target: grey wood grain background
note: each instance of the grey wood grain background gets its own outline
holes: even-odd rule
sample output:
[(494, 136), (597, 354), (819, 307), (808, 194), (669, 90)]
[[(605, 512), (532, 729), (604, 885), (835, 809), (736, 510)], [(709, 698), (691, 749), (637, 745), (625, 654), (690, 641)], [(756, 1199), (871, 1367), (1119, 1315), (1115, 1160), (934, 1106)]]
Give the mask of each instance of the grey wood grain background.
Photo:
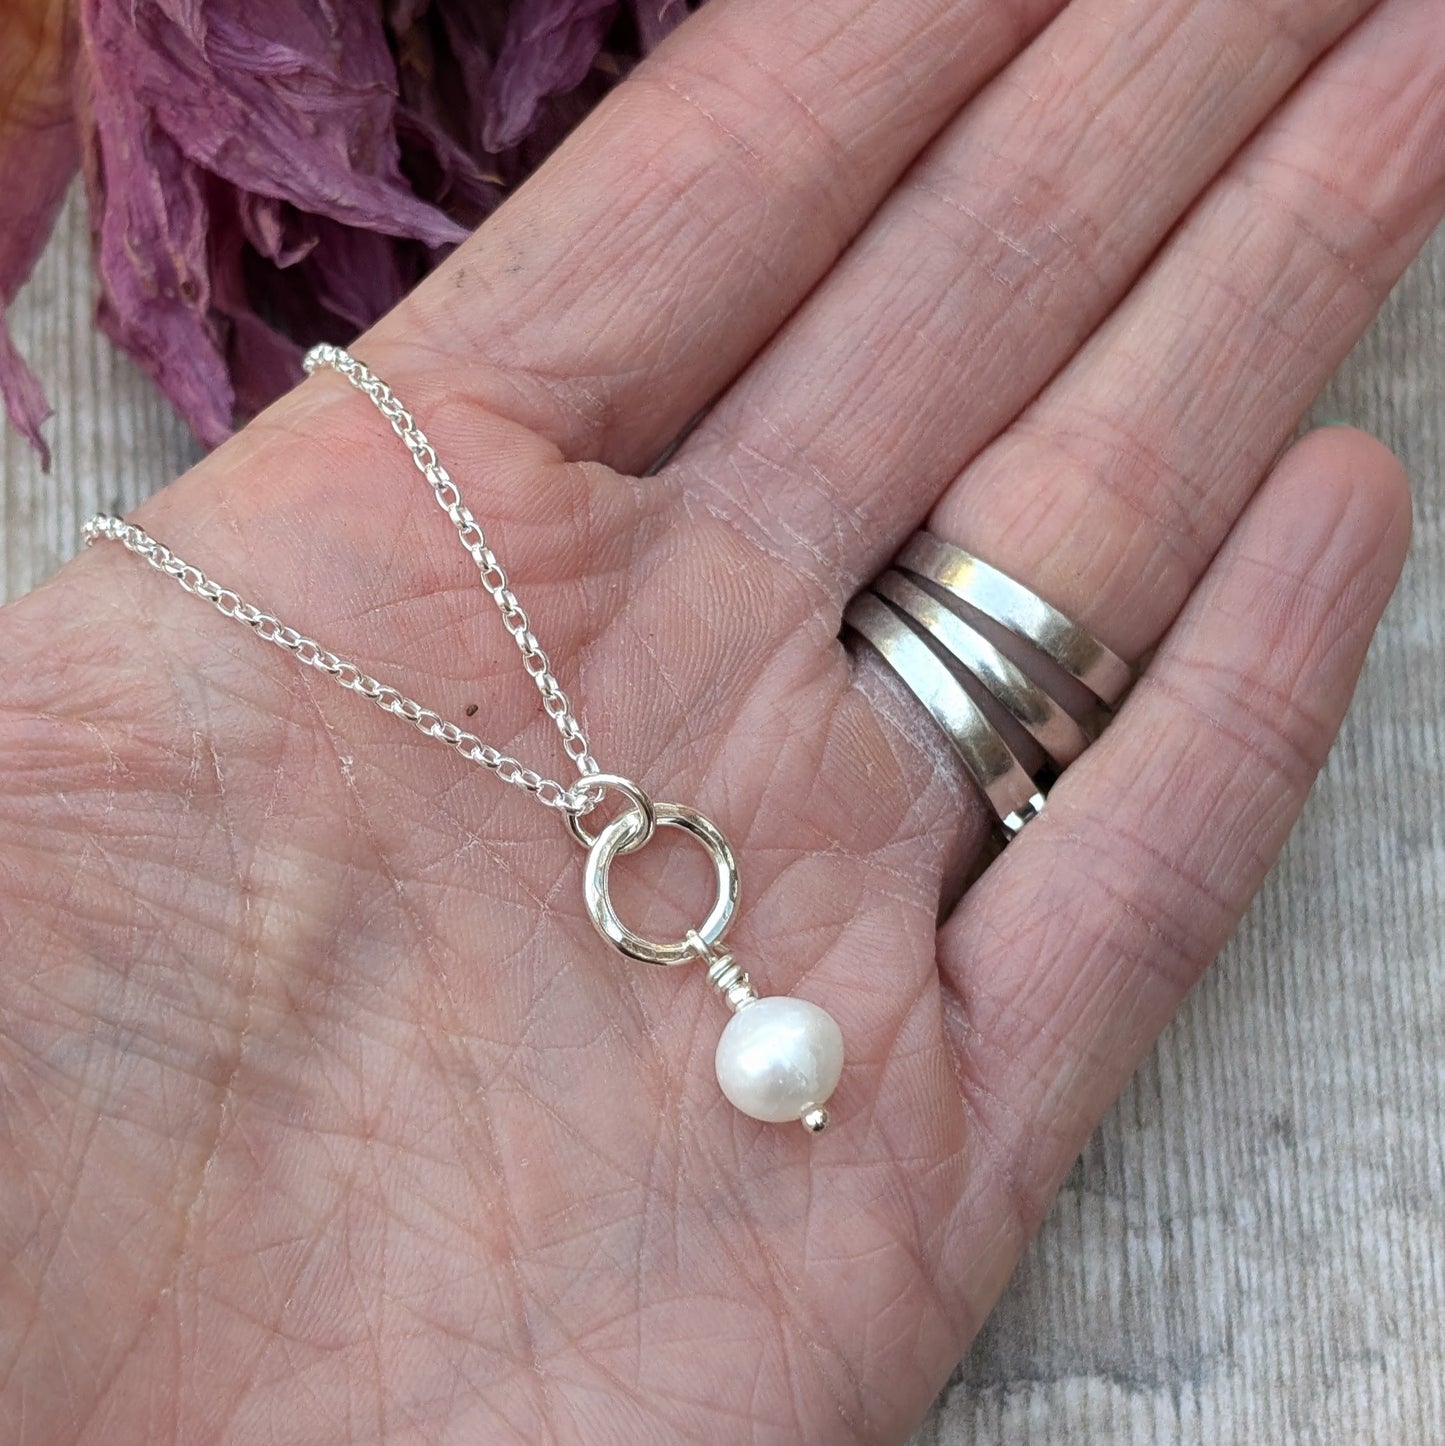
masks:
[[(915, 1441), (915, 1446), (1058, 1446), (1062, 1443), (1392, 1443), (1445, 1444), (1445, 822), (1445, 232), (1440, 233), (1316, 407), (1315, 418), (1341, 418), (1375, 431), (1406, 460), (1416, 485), (1416, 542), (1404, 583), (1383, 626), (1346, 730), (1293, 841), (1236, 939), (1090, 1142), (1015, 1282)], [(92, 330), (85, 218), (73, 204), (11, 322), (57, 402), (55, 474), (46, 478), (17, 437), (0, 438), (0, 597), (20, 594), (74, 553), (80, 521), (96, 508), (126, 509), (193, 461), (195, 445), (151, 387)]]

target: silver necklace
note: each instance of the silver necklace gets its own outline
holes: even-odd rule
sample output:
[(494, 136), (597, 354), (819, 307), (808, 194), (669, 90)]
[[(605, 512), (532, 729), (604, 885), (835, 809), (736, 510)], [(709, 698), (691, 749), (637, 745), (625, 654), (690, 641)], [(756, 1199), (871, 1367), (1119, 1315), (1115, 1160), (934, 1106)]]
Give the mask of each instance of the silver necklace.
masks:
[[(665, 968), (695, 962), (705, 963), (707, 978), (734, 1013), (719, 1040), (714, 1062), (724, 1095), (743, 1113), (767, 1122), (799, 1120), (814, 1134), (828, 1126), (826, 1104), (840, 1077), (843, 1061), (842, 1033), (830, 1015), (810, 1002), (786, 996), (761, 997), (731, 954), (719, 946), (736, 913), (739, 895), (737, 862), (725, 836), (709, 818), (682, 804), (655, 801), (632, 779), (599, 770), (586, 737), (497, 555), (426, 435), (386, 383), (342, 349), (322, 344), (304, 359), (307, 372), (329, 367), (369, 398), (401, 440), (478, 570), (481, 585), (492, 598), (579, 776), (570, 786), (540, 774), (237, 595), (176, 555), (138, 526), (111, 515), (93, 516), (84, 527), (85, 543), (112, 540), (262, 638), (441, 743), (562, 815), (573, 837), (588, 851), (582, 878), (585, 907), (598, 933), (623, 956)], [(658, 827), (678, 829), (701, 843), (714, 867), (717, 899), (702, 923), (679, 940), (658, 942), (641, 936), (622, 922), (610, 894), (610, 870), (620, 856), (647, 846)], [(582, 820), (612, 791), (630, 806), (593, 835)]]

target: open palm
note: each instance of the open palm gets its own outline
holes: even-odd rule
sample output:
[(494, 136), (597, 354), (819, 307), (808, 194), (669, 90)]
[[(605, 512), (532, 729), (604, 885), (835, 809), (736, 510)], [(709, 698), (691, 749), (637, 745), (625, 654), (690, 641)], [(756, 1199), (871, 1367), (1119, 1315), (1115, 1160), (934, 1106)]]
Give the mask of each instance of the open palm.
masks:
[[(97, 550), (0, 615), (0, 1077), (4, 1439), (17, 1442), (898, 1441), (921, 1416), (999, 1292), (1085, 1136), (1237, 919), (1278, 851), (1333, 737), (1406, 545), (1409, 506), (1393, 459), (1353, 431), (1316, 434), (1269, 468), (1306, 406), (1435, 222), (1445, 191), (1445, 55), (1437, 0), (815, 0), (714, 0), (607, 102), (518, 197), (357, 349), (413, 406), (508, 566), (603, 765), (717, 819), (740, 855), (745, 905), (729, 940), (762, 989), (813, 998), (840, 1019), (850, 1055), (826, 1136), (751, 1122), (719, 1097), (710, 1059), (725, 1014), (699, 973), (625, 963), (598, 941), (581, 908), (581, 854), (556, 818), (224, 621), (118, 551)], [(549, 774), (566, 764), (492, 607), (405, 455), (362, 397), (322, 374), (141, 510), (138, 521), (212, 575), (431, 705)], [(937, 911), (984, 837), (985, 811), (922, 715), (866, 652), (851, 658), (836, 638), (844, 602), (924, 520), (1064, 607), (1130, 658), (1160, 648), (1114, 725), (940, 929)], [(702, 857), (660, 842), (625, 863), (628, 917), (669, 933), (698, 920), (710, 894)], [(714, 398), (709, 412), (657, 476), (638, 476)]]

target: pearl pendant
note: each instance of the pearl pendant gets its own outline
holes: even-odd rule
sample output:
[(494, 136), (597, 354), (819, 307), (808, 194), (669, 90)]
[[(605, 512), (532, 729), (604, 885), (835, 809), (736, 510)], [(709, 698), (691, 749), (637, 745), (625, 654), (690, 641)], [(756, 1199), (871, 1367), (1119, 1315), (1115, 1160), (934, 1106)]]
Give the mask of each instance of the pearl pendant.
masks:
[(745, 1001), (726, 1026), (718, 1042), (715, 1059), (716, 1076), (723, 1093), (737, 1109), (756, 1119), (774, 1124), (799, 1119), (815, 1134), (825, 1128), (829, 1117), (822, 1107), (836, 1087), (842, 1072), (844, 1049), (840, 1028), (830, 1014), (811, 1002), (787, 996), (769, 996)]
[[(654, 803), (635, 783), (616, 775), (586, 772), (582, 784), (595, 792), (620, 791), (633, 805), (592, 837), (574, 813), (567, 814), (568, 827), (588, 851), (583, 881), (584, 901), (593, 924), (601, 936), (627, 957), (665, 967), (703, 961), (708, 981), (734, 1012), (717, 1045), (715, 1071), (724, 1096), (740, 1111), (760, 1121), (778, 1123), (798, 1119), (810, 1133), (821, 1133), (830, 1121), (824, 1104), (839, 1084), (845, 1049), (840, 1028), (826, 1011), (807, 1001), (786, 996), (759, 997), (749, 978), (731, 954), (716, 947), (729, 926), (738, 901), (737, 867), (731, 848), (715, 824), (695, 810), (674, 803)], [(659, 827), (679, 829), (700, 842), (712, 860), (718, 896), (704, 922), (677, 941), (658, 942), (639, 935), (620, 919), (610, 893), (610, 870), (617, 859), (642, 847)]]

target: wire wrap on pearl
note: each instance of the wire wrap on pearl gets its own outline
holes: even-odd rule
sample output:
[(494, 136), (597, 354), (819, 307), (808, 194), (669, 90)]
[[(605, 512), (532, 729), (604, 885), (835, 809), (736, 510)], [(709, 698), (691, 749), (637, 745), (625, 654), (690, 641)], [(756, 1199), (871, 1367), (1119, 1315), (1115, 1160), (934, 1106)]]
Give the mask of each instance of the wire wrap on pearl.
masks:
[(690, 930), (687, 936), (699, 958), (708, 964), (707, 978), (734, 1013), (758, 1001), (759, 997), (748, 975), (729, 952), (715, 953), (711, 947), (696, 931)]

